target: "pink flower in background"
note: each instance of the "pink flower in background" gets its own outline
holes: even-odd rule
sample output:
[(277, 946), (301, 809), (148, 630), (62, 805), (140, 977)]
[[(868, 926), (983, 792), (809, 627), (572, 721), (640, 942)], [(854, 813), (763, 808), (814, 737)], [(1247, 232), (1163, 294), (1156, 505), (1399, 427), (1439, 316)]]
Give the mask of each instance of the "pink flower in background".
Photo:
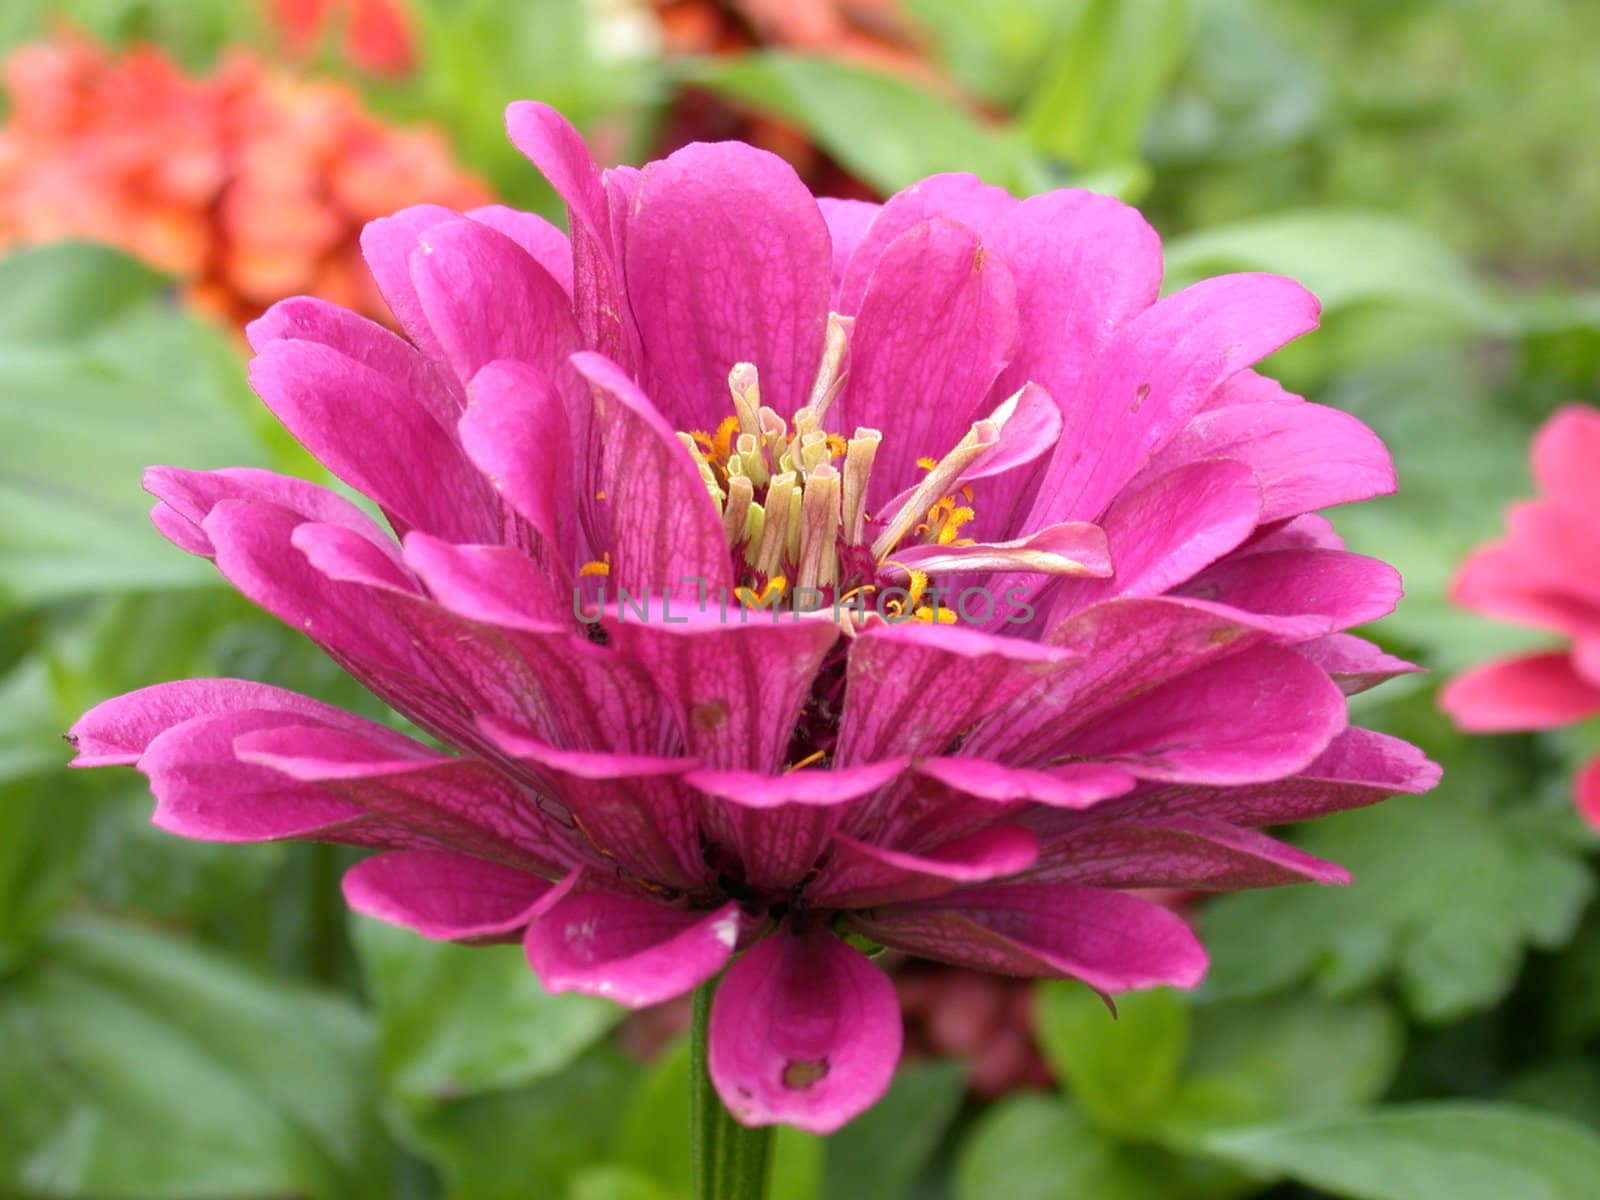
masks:
[(1254, 831), (1432, 786), (1438, 772), (1411, 745), (1348, 725), (1345, 695), (1412, 668), (1344, 631), (1388, 612), (1401, 592), (1392, 568), (1348, 552), (1316, 509), (1390, 491), (1394, 476), (1384, 446), (1353, 417), (1292, 397), (1249, 365), (1316, 324), (1316, 302), (1291, 280), (1231, 275), (1159, 299), (1161, 248), (1144, 219), (1117, 200), (1069, 190), (1020, 201), (969, 176), (935, 176), (879, 205), (814, 200), (781, 160), (738, 143), (696, 144), (642, 169), (598, 170), (575, 132), (550, 108), (521, 103), (508, 112), (511, 136), (569, 203), (571, 238), (528, 213), (415, 207), (367, 227), (366, 259), (408, 341), (327, 302), (288, 300), (251, 326), (254, 387), (298, 439), (384, 512), (392, 534), (328, 489), (259, 471), (150, 470), (155, 522), (180, 548), (209, 557), (240, 591), (306, 634), (446, 751), (292, 693), (236, 679), (166, 683), (101, 704), (73, 728), (80, 765), (133, 764), (149, 777), (163, 829), (215, 841), (311, 838), (377, 848), (345, 878), (352, 907), (439, 939), (521, 942), (543, 984), (647, 1006), (723, 973), (711, 1013), (709, 1067), (720, 1096), (742, 1121), (832, 1131), (882, 1095), (902, 1044), (895, 990), (857, 945), (863, 940), (1005, 976), (1074, 976), (1103, 992), (1200, 981), (1206, 955), (1185, 921), (1127, 888), (1229, 889), (1345, 878), (1343, 870)]
[[(1452, 591), (1456, 603), (1488, 616), (1564, 635), (1571, 644), (1561, 649), (1494, 661), (1463, 673), (1442, 689), (1441, 704), (1463, 729), (1473, 732), (1535, 731), (1562, 727), (1600, 714), (1600, 411), (1571, 405), (1557, 412), (1534, 436), (1531, 459), (1539, 498), (1514, 504), (1507, 513), (1507, 536), (1476, 551), (1462, 566)], [(1600, 758), (1582, 769), (1574, 785), (1579, 812), (1592, 824), (1600, 828)]]

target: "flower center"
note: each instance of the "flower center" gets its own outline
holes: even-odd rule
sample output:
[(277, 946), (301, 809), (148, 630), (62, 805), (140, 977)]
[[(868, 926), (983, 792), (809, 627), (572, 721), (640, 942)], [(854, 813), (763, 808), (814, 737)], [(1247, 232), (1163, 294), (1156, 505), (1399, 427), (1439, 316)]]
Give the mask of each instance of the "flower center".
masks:
[(971, 488), (960, 484), (961, 473), (997, 441), (1006, 413), (980, 422), (944, 458), (917, 460), (926, 473), (919, 484), (889, 502), (885, 513), (868, 513), (868, 489), (882, 433), (860, 426), (848, 437), (823, 429), (826, 416), (844, 381), (841, 366), (848, 337), (849, 319), (833, 315), (830, 320), (823, 362), (807, 403), (788, 421), (761, 401), (758, 369), (751, 363), (736, 363), (728, 375), (733, 411), (715, 430), (678, 433), (722, 517), (723, 529), (736, 565), (739, 599), (748, 607), (767, 607), (781, 601), (807, 611), (834, 605), (863, 616), (869, 606), (892, 618), (954, 622), (955, 613), (923, 603), (928, 575), (893, 558), (896, 550), (909, 542), (948, 546), (971, 545), (960, 530), (974, 519)]

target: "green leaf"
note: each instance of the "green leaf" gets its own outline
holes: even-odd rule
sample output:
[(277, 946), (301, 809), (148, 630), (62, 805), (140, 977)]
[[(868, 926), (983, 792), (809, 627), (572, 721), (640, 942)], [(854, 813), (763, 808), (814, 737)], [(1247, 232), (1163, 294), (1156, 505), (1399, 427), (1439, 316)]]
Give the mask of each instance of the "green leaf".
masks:
[(1213, 962), (1206, 989), (1213, 995), (1261, 995), (1312, 980), (1325, 995), (1351, 995), (1395, 974), (1409, 1009), (1423, 1021), (1446, 1021), (1486, 1007), (1504, 995), (1516, 977), (1526, 946), (1553, 949), (1568, 942), (1595, 887), (1592, 875), (1560, 822), (1526, 801), (1527, 785), (1495, 743), (1452, 736), (1425, 696), (1407, 708), (1413, 722), (1395, 730), (1432, 748), (1445, 768), (1444, 783), (1429, 796), (1393, 798), (1374, 808), (1330, 817), (1306, 828), (1295, 841), (1309, 852), (1347, 865), (1356, 880), (1351, 888), (1298, 888), (1225, 896), (1206, 907), (1202, 924)]
[(604, 1034), (623, 1012), (608, 1001), (573, 994), (556, 996), (545, 992), (529, 969), (519, 946), (470, 947), (428, 941), (409, 931), (358, 917), (352, 931), (374, 998), (380, 1033), (380, 1052), (387, 1091), (406, 1108), (422, 1108), (468, 1094), (516, 1087), (561, 1071)]
[(1014, 185), (1025, 176), (1026, 148), (1013, 133), (986, 126), (958, 104), (908, 81), (835, 60), (769, 52), (691, 63), (680, 68), (684, 79), (735, 101), (788, 118), (804, 127), (841, 165), (883, 193), (892, 193), (933, 173), (967, 170), (999, 185)]
[(956, 1061), (922, 1061), (901, 1066), (887, 1094), (877, 1104), (825, 1141), (825, 1197), (848, 1196), (853, 1200), (903, 1200), (940, 1143), (961, 1102), (965, 1086), (965, 1068)]
[(953, 1170), (953, 1200), (1180, 1200), (1197, 1193), (1184, 1185), (1184, 1169), (1166, 1153), (1156, 1148), (1127, 1145), (1112, 1139), (1066, 1103), (1052, 1097), (1022, 1094), (1004, 1099), (986, 1110), (963, 1142)]
[(387, 1157), (375, 1116), (370, 1026), (347, 1004), (247, 972), (219, 956), (126, 926), (80, 919), (61, 926), (25, 972), (9, 980), (0, 1001), (0, 1188), (41, 1196), (186, 1197), (311, 1195), (336, 1200), (387, 1195)]
[(1066, 1084), (1086, 1116), (1110, 1132), (1136, 1136), (1172, 1103), (1189, 1043), (1189, 1011), (1182, 996), (1167, 989), (1127, 994), (1118, 998), (1115, 1017), (1096, 993), (1076, 983), (1048, 982), (1037, 988), (1037, 1032), (1045, 1057)]
[(1189, 38), (1189, 0), (1086, 0), (1057, 43), (1060, 47), (1020, 117), (1021, 128), (1037, 148), (1084, 170), (1100, 170), (1139, 160), (1146, 125), (1166, 83), (1184, 56)]
[(1175, 289), (1202, 278), (1233, 271), (1266, 271), (1290, 276), (1307, 286), (1322, 301), (1324, 328), (1317, 336), (1294, 346), (1274, 362), (1297, 379), (1321, 379), (1333, 367), (1414, 348), (1420, 341), (1509, 332), (1513, 328), (1508, 310), (1479, 284), (1463, 262), (1423, 227), (1393, 215), (1372, 211), (1312, 207), (1205, 229), (1166, 244), (1167, 288)]
[(199, 468), (262, 464), (265, 451), (249, 425), (258, 409), (246, 388), (237, 354), (219, 332), (175, 311), (161, 294), (165, 281), (110, 251), (71, 244), (24, 252), (0, 261), (0, 295), (9, 298), (0, 314), (0, 438), (8, 448), (0, 474), (0, 606), (34, 604), (96, 590), (205, 586), (216, 580), (208, 565), (169, 546), (148, 521), (149, 500), (139, 485), (145, 466), (164, 462)]
[(619, 1104), (638, 1076), (638, 1068), (607, 1047), (598, 1047), (562, 1071), (521, 1089), (485, 1093), (423, 1109), (395, 1113), (400, 1129), (412, 1146), (436, 1165), (445, 1181), (447, 1200), (522, 1200), (564, 1196), (592, 1166), (607, 1162), (607, 1146)]
[(1394, 1107), (1349, 1115), (1218, 1133), (1206, 1141), (1208, 1151), (1246, 1168), (1284, 1176), (1350, 1200), (1592, 1200), (1600, 1173), (1600, 1138), (1575, 1123), (1508, 1105), (1453, 1103)]
[(1027, 94), (1043, 62), (1082, 8), (1085, 0), (985, 0), (982, 20), (974, 20), (970, 0), (906, 0), (905, 7), (929, 33), (934, 44), (934, 59), (968, 90), (1003, 110), (1014, 110)]
[(1194, 1130), (1343, 1111), (1372, 1101), (1384, 1093), (1397, 1070), (1404, 1042), (1403, 1026), (1390, 1005), (1374, 996), (1346, 1003), (1304, 994), (1257, 1002), (1199, 1005), (1194, 1012), (1192, 1050), (1170, 1110), (1161, 1117), (1161, 1139), (1176, 1147), (1190, 1141)]
[(585, 1168), (574, 1176), (567, 1192), (567, 1200), (669, 1200), (669, 1193), (662, 1191), (647, 1175), (630, 1169), (606, 1165)]

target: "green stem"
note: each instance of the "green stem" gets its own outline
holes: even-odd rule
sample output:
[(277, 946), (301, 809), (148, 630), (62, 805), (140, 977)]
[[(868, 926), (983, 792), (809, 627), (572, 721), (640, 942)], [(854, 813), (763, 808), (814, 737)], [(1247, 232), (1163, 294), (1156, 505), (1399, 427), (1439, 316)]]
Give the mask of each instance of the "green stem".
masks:
[(713, 979), (694, 990), (691, 1041), (690, 1128), (694, 1200), (762, 1200), (767, 1195), (772, 1137), (771, 1127), (749, 1128), (738, 1123), (723, 1105), (711, 1081), (707, 1064), (708, 1029), (712, 995), (719, 980)]

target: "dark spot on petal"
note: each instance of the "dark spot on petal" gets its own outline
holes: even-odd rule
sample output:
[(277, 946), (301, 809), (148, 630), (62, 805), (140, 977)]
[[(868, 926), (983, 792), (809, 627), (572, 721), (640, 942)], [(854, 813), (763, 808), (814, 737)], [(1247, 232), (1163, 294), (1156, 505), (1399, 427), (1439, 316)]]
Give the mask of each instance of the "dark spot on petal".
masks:
[(78, 736), (70, 732), (68, 732), (61, 735), (63, 741), (74, 748), (78, 746), (79, 740)]
[(715, 699), (695, 706), (691, 709), (690, 716), (692, 727), (699, 732), (712, 732), (723, 724), (729, 714), (729, 706), (724, 699)]
[(1151, 391), (1152, 386), (1148, 381), (1139, 385), (1131, 409), (1132, 412), (1138, 412), (1144, 402), (1148, 397)]
[(825, 1077), (829, 1070), (829, 1063), (827, 1059), (819, 1060), (791, 1060), (785, 1064), (782, 1080), (785, 1087), (795, 1090), (806, 1090)]

